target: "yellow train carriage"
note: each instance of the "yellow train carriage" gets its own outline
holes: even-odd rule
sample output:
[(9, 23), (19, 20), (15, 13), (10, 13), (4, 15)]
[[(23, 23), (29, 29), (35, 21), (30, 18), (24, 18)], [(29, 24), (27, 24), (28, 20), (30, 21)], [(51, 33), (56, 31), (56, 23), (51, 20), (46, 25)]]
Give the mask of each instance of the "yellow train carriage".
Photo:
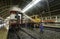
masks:
[(36, 23), (40, 23), (41, 21), (40, 17), (38, 15), (35, 15), (31, 16), (31, 17), (33, 21), (30, 21)]
[(41, 21), (40, 17), (37, 15), (32, 15), (34, 16), (29, 16), (33, 19), (29, 22), (31, 23), (35, 26), (33, 27), (39, 27), (39, 25)]

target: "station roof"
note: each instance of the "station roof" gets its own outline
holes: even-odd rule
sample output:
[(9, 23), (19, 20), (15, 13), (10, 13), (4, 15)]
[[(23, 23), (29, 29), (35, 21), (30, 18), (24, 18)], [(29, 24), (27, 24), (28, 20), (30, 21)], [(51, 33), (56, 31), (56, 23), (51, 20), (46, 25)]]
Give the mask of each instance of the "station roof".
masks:
[[(42, 0), (34, 6), (25, 13), (30, 16), (31, 15), (32, 15), (36, 14), (40, 16), (40, 15), (45, 16), (57, 15), (60, 14), (60, 0), (43, 0), (42, 2)], [(22, 9), (33, 0), (0, 0), (0, 17), (1, 15), (4, 19), (5, 18), (10, 15), (9, 12), (10, 7), (15, 6), (13, 5), (18, 5), (18, 7)]]

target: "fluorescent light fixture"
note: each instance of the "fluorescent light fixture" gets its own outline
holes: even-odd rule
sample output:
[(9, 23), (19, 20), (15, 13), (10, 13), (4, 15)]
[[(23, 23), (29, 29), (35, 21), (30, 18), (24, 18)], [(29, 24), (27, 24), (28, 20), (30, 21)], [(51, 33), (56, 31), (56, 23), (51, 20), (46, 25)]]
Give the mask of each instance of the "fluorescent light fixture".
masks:
[(34, 2), (34, 0), (28, 4), (22, 11), (24, 13), (25, 12), (35, 5), (42, 0), (35, 0)]

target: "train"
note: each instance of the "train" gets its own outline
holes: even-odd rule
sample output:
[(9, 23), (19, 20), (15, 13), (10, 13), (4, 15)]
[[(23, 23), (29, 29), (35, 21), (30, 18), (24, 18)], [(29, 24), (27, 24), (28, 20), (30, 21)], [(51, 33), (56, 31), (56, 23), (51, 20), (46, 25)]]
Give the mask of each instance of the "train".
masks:
[[(28, 20), (26, 19), (24, 20), (23, 15), (24, 14), (19, 12), (19, 11), (10, 11), (10, 15), (11, 13), (9, 23), (10, 28), (13, 28), (20, 27), (20, 25), (25, 26), (27, 20), (27, 26), (30, 26), (31, 24), (32, 28), (34, 26), (39, 26), (39, 24), (41, 21), (41, 20), (38, 15), (34, 15), (29, 17), (31, 18), (35, 21), (33, 21), (29, 19)], [(30, 25), (28, 25), (28, 24), (29, 24)]]
[(34, 22), (30, 20), (29, 23), (33, 25), (34, 26), (40, 27), (38, 26), (42, 23), (44, 27), (49, 27), (60, 28), (60, 15), (56, 15), (44, 17), (41, 17), (37, 15), (34, 15), (30, 17), (34, 20), (36, 20)]
[(29, 26), (34, 28), (35, 27), (39, 27), (39, 26), (41, 22), (41, 18), (37, 15), (33, 15), (29, 17), (33, 20), (28, 19), (28, 23), (27, 21), (28, 25)]
[(23, 14), (17, 11), (10, 11), (10, 16), (9, 25), (9, 29), (14, 29), (18, 30), (18, 27), (19, 29), (22, 23), (22, 18), (23, 20), (22, 16), (23, 18)]
[[(25, 19), (23, 18), (24, 15), (23, 15), (23, 13), (17, 11), (10, 11), (10, 13), (11, 15), (10, 15), (9, 26), (12, 26), (14, 28), (15, 27), (15, 28), (19, 26), (20, 27), (21, 24), (23, 26), (25, 27), (26, 23), (28, 27), (30, 26), (30, 27), (39, 27), (40, 26), (40, 23), (43, 23), (43, 26), (47, 25), (47, 27), (52, 27), (52, 26), (55, 27), (55, 25), (57, 25), (58, 24), (59, 26), (56, 27), (59, 27), (60, 25), (59, 24), (60, 24), (60, 16), (58, 15), (57, 16), (47, 16), (47, 17), (41, 17), (37, 15), (32, 15), (32, 16), (29, 16), (32, 20), (29, 19)], [(48, 25), (49, 23), (50, 25)], [(53, 25), (54, 25), (54, 26)]]
[(60, 28), (60, 15), (56, 15), (52, 16), (42, 17), (42, 21), (44, 26), (49, 27)]
[(37, 15), (34, 15), (30, 17), (35, 21), (32, 22), (36, 23), (40, 23), (41, 22), (41, 18)]

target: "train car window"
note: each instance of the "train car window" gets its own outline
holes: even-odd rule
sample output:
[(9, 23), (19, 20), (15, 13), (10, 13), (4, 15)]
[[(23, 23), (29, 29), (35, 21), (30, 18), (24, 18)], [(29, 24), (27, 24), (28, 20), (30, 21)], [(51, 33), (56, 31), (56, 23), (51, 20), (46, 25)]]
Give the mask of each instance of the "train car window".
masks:
[(33, 18), (33, 17), (32, 16), (32, 18)]
[(50, 17), (47, 17), (47, 19), (50, 19)]
[(15, 18), (20, 18), (20, 16), (15, 16)]
[(35, 19), (35, 15), (34, 17), (31, 18)]
[(37, 18), (40, 18), (38, 15)]
[(52, 19), (55, 19), (57, 17), (52, 17)]
[(42, 19), (45, 20), (45, 17)]
[(58, 16), (57, 19), (60, 19), (60, 16)]
[(35, 20), (35, 15), (34, 18)]

